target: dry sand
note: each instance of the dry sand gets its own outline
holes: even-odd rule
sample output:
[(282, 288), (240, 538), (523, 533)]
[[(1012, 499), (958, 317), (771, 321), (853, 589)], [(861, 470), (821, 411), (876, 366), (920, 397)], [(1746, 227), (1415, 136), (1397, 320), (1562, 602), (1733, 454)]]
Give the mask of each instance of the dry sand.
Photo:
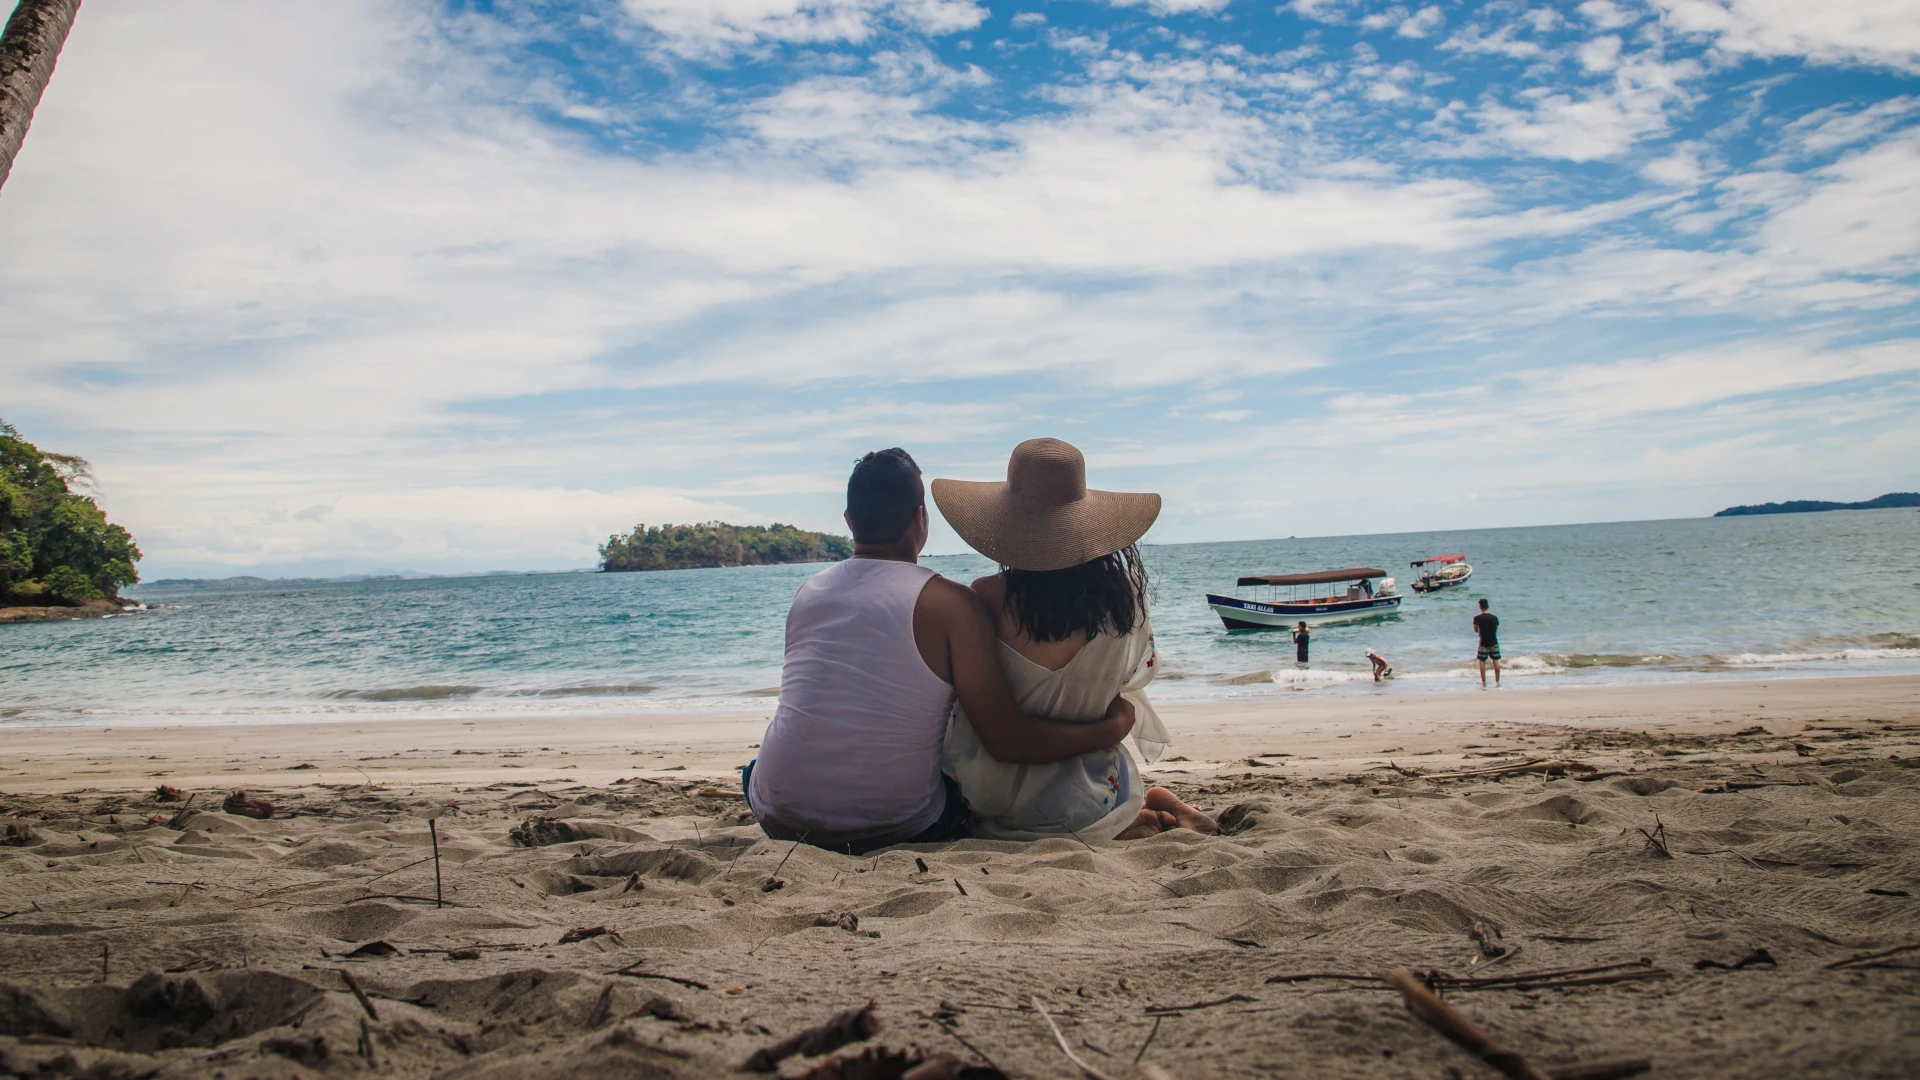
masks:
[[(1365, 976), (1390, 966), (1480, 979), (1619, 965), (1585, 986), (1451, 984), (1447, 1000), (1541, 1067), (1645, 1056), (1663, 1076), (1910, 1076), (1920, 1072), (1920, 950), (1834, 969), (1848, 957), (1920, 943), (1920, 678), (1865, 678), (1408, 695), (1389, 684), (1376, 695), (1166, 708), (1177, 744), (1154, 775), (1232, 826), (1220, 838), (1177, 832), (1127, 844), (957, 842), (852, 858), (764, 839), (742, 807), (733, 768), (750, 756), (767, 713), (8, 732), (0, 788), (0, 1073), (33, 1076), (726, 1076), (768, 1043), (872, 999), (882, 1030), (863, 1046), (920, 1047), (1033, 1078), (1077, 1075), (1030, 1004), (1038, 994), (1079, 1056), (1115, 1079), (1141, 1075), (1134, 1058), (1180, 1077), (1494, 1075), (1408, 1015), (1396, 994), (1366, 979), (1271, 980), (1303, 973)], [(1419, 775), (1561, 758), (1592, 769), (1434, 780)], [(237, 787), (274, 802), (266, 821), (221, 813), (221, 796)], [(436, 907), (428, 818), (436, 810), (444, 907)], [(192, 793), (190, 805), (154, 800), (158, 783)], [(779, 1067), (793, 1077), (824, 1059), (797, 1055)]]

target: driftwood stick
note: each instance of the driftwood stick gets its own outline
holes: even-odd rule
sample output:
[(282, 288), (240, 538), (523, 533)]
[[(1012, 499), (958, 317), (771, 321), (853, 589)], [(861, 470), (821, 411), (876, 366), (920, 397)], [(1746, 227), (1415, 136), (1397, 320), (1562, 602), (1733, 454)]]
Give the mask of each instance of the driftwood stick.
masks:
[(1504, 1047), (1450, 1007), (1406, 969), (1396, 968), (1382, 972), (1380, 977), (1400, 992), (1411, 1014), (1512, 1080), (1552, 1080), (1548, 1076), (1531, 1066), (1518, 1054)]
[(1109, 1076), (1081, 1059), (1072, 1050), (1037, 995), (1030, 998), (1034, 1007), (1044, 1020), (1059, 1046), (1068, 1059), (1091, 1080), (1113, 1080)]
[(1527, 982), (1597, 974), (1632, 968), (1651, 968), (1651, 958), (1641, 958), (1634, 961), (1616, 963), (1591, 967), (1570, 969), (1555, 969), (1484, 978), (1441, 976), (1438, 981), (1444, 982), (1449, 989), (1458, 986), (1468, 987)]
[(1167, 1014), (1204, 1009), (1237, 1002), (1254, 1003), (1256, 999), (1243, 994), (1235, 993), (1222, 998), (1181, 1005), (1148, 1005), (1145, 1011), (1149, 1014)]
[(740, 1067), (747, 1071), (766, 1073), (776, 1072), (780, 1061), (795, 1054), (812, 1055), (826, 1054), (842, 1046), (869, 1038), (880, 1030), (880, 1023), (874, 1012), (876, 1001), (870, 1000), (865, 1005), (839, 1012), (823, 1023), (796, 1033), (755, 1052)]
[[(342, 907), (364, 901), (385, 899), (423, 903), (433, 903), (437, 907), (443, 906), (443, 902), (439, 898), (415, 894), (371, 894), (361, 896), (342, 902)], [(455, 902), (444, 902), (445, 907), (458, 907), (463, 906)]]
[(1423, 775), (1420, 779), (1431, 780), (1465, 779), (1532, 772), (1575, 771), (1593, 771), (1593, 767), (1581, 762), (1558, 759), (1529, 759), (1524, 761), (1482, 769), (1430, 774)]
[(436, 909), (442, 907), (442, 882), (440, 856), (437, 841), (437, 824), (435, 819), (429, 818), (428, 822), (429, 826), (435, 877), (435, 903)]
[(1617, 1080), (1649, 1071), (1653, 1067), (1649, 1058), (1613, 1060), (1549, 1068), (1546, 1073), (1554, 1080)]
[(344, 969), (337, 969), (337, 973), (341, 976), (345, 984), (369, 1018), (377, 1023), (379, 1019), (377, 1012), (369, 997), (358, 984), (350, 972)]
[(606, 973), (612, 975), (664, 981), (694, 989), (705, 990), (710, 989), (706, 984), (693, 980), (656, 973), (636, 970), (643, 960), (624, 968)]
[(1879, 952), (1862, 954), (1857, 954), (1851, 957), (1825, 965), (1825, 970), (1838, 970), (1869, 961), (1881, 959), (1914, 951), (1920, 949), (1920, 944), (1908, 944)]
[(1138, 1065), (1148, 1048), (1156, 1037), (1164, 1016), (1156, 1016), (1152, 1028), (1133, 1058), (1133, 1063)]

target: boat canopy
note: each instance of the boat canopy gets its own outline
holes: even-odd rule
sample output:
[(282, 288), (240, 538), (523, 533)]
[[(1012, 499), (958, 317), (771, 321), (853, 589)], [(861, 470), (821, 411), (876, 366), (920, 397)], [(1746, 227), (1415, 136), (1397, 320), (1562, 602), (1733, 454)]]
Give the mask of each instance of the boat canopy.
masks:
[(1465, 555), (1456, 553), (1431, 556), (1409, 563), (1413, 567), (1419, 567), (1428, 563), (1448, 564), (1465, 561)]
[(1260, 585), (1285, 586), (1333, 583), (1387, 577), (1386, 571), (1370, 568), (1351, 568), (1302, 574), (1286, 575), (1241, 576), (1236, 583), (1241, 586)]

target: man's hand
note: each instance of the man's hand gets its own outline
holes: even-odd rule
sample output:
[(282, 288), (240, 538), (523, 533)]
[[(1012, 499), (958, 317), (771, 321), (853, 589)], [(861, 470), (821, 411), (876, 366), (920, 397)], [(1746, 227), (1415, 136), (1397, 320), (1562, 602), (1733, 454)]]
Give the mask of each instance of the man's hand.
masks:
[(1018, 708), (1000, 662), (991, 611), (974, 591), (938, 576), (925, 585), (915, 606), (913, 625), (916, 646), (931, 671), (952, 684), (981, 744), (995, 760), (1008, 764), (1047, 764), (1114, 746), (1129, 734), (1136, 719), (1131, 704), (1116, 696), (1102, 719), (1086, 723), (1030, 715)]
[(1127, 737), (1136, 722), (1135, 706), (1118, 693), (1111, 702), (1101, 724), (1110, 726), (1111, 740), (1104, 745), (1116, 745)]

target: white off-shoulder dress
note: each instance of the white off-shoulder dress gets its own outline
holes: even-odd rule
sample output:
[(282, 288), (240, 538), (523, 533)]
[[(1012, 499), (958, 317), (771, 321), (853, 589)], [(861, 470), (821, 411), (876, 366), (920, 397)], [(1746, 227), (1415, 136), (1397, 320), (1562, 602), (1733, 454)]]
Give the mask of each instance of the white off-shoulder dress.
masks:
[[(1029, 840), (1075, 835), (1084, 840), (1110, 839), (1133, 823), (1143, 803), (1147, 786), (1139, 774), (1139, 763), (1125, 744), (1059, 762), (1036, 766), (999, 763), (984, 749), (962, 709), (956, 707), (949, 723), (946, 745), (946, 770), (958, 782), (970, 811), (969, 830), (973, 836), (992, 839)], [(1004, 642), (1000, 642), (1000, 656), (1017, 704), (1026, 713), (1058, 719), (1089, 722), (1101, 720), (1116, 693), (1123, 693), (1134, 707), (1136, 720), (1131, 737), (1145, 762), (1155, 762), (1171, 742), (1163, 723), (1143, 692), (1159, 668), (1151, 629), (1143, 618), (1130, 635), (1101, 635), (1088, 642), (1063, 668), (1053, 672), (1025, 658)]]

